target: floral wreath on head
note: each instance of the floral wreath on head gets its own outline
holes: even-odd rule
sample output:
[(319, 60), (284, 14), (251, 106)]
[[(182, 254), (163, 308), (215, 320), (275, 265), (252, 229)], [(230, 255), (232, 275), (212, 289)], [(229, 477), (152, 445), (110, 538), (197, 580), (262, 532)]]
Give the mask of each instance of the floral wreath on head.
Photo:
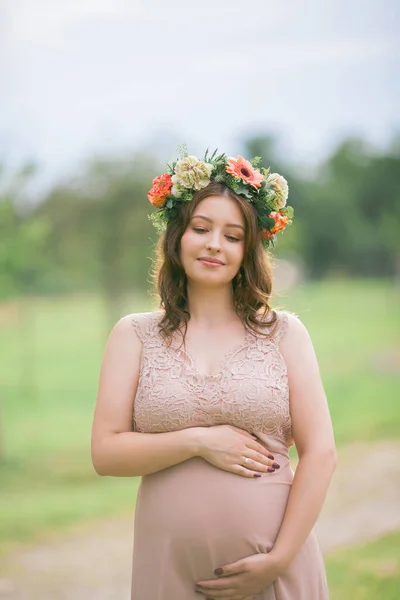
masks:
[(294, 211), (292, 207), (287, 205), (288, 191), (288, 184), (285, 178), (277, 173), (270, 173), (270, 168), (257, 168), (261, 161), (261, 157), (255, 157), (249, 161), (239, 155), (237, 159), (229, 158), (224, 154), (217, 155), (216, 149), (210, 157), (207, 150), (202, 160), (188, 155), (184, 145), (180, 150), (180, 156), (178, 160), (167, 166), (168, 172), (161, 174), (153, 180), (151, 189), (148, 193), (148, 199), (152, 205), (158, 208), (157, 212), (151, 214), (149, 218), (160, 233), (165, 230), (168, 223), (175, 218), (182, 203), (191, 201), (195, 192), (204, 188), (210, 183), (215, 181), (228, 187), (255, 207), (257, 215), (259, 228), (262, 242), (265, 248), (276, 243), (276, 234), (282, 231), (292, 222)]

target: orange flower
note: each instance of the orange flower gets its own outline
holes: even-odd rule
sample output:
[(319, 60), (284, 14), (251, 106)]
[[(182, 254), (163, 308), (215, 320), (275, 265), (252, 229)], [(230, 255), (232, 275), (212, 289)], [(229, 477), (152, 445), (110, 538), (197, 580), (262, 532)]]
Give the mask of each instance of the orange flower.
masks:
[(155, 178), (152, 183), (152, 187), (147, 196), (152, 205), (156, 206), (158, 208), (162, 208), (165, 204), (167, 196), (170, 194), (172, 186), (172, 179), (170, 175), (166, 173)]
[(231, 158), (228, 159), (228, 165), (226, 169), (226, 172), (242, 179), (246, 183), (254, 187), (255, 188), (259, 188), (264, 178), (264, 176), (252, 166), (250, 162), (245, 159), (239, 155), (237, 159)]
[(273, 211), (267, 216), (275, 220), (275, 226), (270, 230), (265, 229), (261, 230), (261, 237), (264, 241), (270, 238), (275, 234), (285, 229), (289, 221), (289, 217), (279, 212)]

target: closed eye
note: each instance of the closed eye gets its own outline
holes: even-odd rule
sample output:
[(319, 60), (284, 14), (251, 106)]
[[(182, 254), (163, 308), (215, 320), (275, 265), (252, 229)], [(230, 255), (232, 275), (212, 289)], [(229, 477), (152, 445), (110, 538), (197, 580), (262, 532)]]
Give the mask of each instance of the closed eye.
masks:
[[(226, 235), (225, 238), (231, 242), (240, 242), (240, 238), (238, 238), (233, 235)], [(207, 233), (208, 229), (204, 229), (203, 227), (192, 227), (193, 231), (194, 231), (197, 233)]]
[[(192, 230), (200, 234), (204, 234), (204, 233), (208, 232), (208, 230), (203, 228), (193, 227)], [(235, 236), (229, 235), (224, 236), (231, 242), (240, 242), (241, 240)]]

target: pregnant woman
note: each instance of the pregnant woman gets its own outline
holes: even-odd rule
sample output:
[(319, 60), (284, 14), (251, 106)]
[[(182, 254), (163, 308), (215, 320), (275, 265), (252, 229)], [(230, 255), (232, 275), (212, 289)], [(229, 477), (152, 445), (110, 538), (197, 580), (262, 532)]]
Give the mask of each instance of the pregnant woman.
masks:
[[(161, 310), (125, 316), (114, 326), (107, 343), (102, 364), (92, 434), (92, 458), (97, 474), (116, 476), (142, 476), (135, 513), (132, 600), (195, 600), (199, 598), (238, 600), (328, 600), (325, 567), (314, 529), (335, 467), (336, 457), (331, 420), (315, 354), (307, 329), (295, 315), (271, 309), (271, 270), (267, 247), (274, 244), (278, 233), (291, 223), (293, 209), (287, 205), (288, 187), (285, 178), (258, 167), (259, 161), (206, 154), (202, 160), (184, 154), (154, 181), (147, 198), (159, 209), (150, 217), (162, 232), (159, 244), (156, 278)], [(295, 474), (291, 470), (288, 449), (294, 442), (300, 459)]]

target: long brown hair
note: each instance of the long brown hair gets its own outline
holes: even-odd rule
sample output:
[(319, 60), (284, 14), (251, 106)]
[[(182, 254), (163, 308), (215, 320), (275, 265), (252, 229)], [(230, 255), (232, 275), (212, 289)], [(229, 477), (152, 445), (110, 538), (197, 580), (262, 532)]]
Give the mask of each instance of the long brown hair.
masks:
[[(262, 246), (255, 209), (247, 201), (223, 184), (212, 181), (208, 186), (195, 193), (192, 200), (181, 204), (178, 214), (167, 226), (157, 245), (155, 267), (153, 275), (157, 294), (164, 313), (159, 325), (161, 335), (170, 342), (173, 333), (183, 325), (185, 333), (190, 315), (188, 308), (187, 287), (187, 278), (180, 259), (180, 245), (181, 239), (189, 224), (197, 205), (206, 197), (219, 195), (229, 197), (237, 202), (242, 212), (245, 223), (245, 242), (243, 263), (239, 271), (232, 281), (233, 295), (235, 310), (244, 325), (255, 333), (264, 333), (267, 316), (269, 325), (274, 325), (277, 319), (276, 313), (269, 307), (272, 291), (272, 270), (270, 257)], [(271, 311), (273, 314), (270, 320), (268, 316)]]

